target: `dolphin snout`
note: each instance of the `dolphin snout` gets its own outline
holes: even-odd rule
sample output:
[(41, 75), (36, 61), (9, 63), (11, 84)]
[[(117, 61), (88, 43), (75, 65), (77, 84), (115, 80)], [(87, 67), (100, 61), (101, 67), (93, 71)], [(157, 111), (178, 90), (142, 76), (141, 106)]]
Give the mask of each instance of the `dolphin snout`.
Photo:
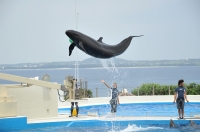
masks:
[(76, 31), (72, 30), (68, 30), (64, 33), (68, 36), (71, 36), (78, 37), (78, 33)]
[(71, 30), (67, 30), (65, 33), (68, 37), (72, 39), (73, 38), (75, 37), (75, 33), (74, 35), (73, 32)]
[(70, 33), (68, 29), (65, 33), (66, 35), (70, 35)]

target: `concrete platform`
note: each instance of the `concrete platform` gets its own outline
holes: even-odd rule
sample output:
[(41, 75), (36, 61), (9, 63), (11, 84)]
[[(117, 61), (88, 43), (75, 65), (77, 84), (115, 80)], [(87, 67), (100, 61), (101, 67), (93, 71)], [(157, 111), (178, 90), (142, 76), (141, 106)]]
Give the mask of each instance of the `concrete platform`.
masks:
[[(171, 119), (175, 121), (176, 120), (181, 120), (177, 118), (179, 117), (158, 117), (160, 116), (152, 117), (130, 117), (118, 116), (114, 118), (110, 117), (103, 116), (101, 117), (94, 117), (82, 115), (79, 115), (79, 117), (69, 117), (69, 115), (67, 114), (64, 115), (58, 115), (58, 117), (46, 118), (34, 119), (30, 119), (26, 120), (29, 121), (26, 123), (34, 123), (55, 122), (72, 121), (84, 121), (91, 120), (108, 121), (113, 121), (113, 120), (117, 121), (121, 121), (136, 120), (167, 120), (169, 121)], [(200, 120), (200, 119), (188, 117), (185, 117), (185, 119), (180, 119), (183, 120)]]

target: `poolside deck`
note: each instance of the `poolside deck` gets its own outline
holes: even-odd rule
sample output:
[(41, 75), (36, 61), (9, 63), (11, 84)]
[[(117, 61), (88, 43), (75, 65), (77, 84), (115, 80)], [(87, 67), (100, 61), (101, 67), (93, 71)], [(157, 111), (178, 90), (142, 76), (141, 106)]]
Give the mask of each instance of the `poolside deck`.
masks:
[[(30, 119), (26, 120), (29, 121), (26, 123), (33, 123), (50, 122), (54, 122), (71, 121), (81, 121), (92, 120), (109, 121), (113, 121), (113, 120), (117, 121), (121, 121), (126, 120), (126, 121), (131, 120), (167, 120), (169, 121), (171, 119), (175, 121), (176, 120), (181, 120), (176, 117), (158, 117), (160, 116), (152, 117), (130, 117), (118, 116), (114, 118), (102, 116), (103, 117), (96, 117), (81, 115), (78, 117), (69, 117), (69, 115), (67, 114), (65, 115), (60, 115), (57, 117), (46, 118), (34, 119)], [(183, 120), (200, 120), (200, 119), (197, 118), (185, 117), (185, 119), (180, 119)]]

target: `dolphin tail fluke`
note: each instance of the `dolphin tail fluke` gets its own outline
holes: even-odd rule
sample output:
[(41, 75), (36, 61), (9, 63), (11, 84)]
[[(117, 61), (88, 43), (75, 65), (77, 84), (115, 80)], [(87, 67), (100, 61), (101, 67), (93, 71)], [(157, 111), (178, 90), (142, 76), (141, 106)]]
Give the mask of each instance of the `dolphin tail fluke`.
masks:
[(140, 37), (145, 35), (140, 35), (138, 36), (131, 36), (134, 37)]
[(74, 48), (76, 46), (75, 43), (72, 43), (69, 47), (69, 57), (71, 55)]

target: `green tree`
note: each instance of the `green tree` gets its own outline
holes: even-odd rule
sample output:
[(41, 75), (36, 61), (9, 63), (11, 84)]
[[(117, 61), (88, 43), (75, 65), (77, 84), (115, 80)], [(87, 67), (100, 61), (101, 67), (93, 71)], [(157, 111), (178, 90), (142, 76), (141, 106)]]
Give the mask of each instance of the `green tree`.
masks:
[[(175, 90), (176, 87), (177, 89), (177, 85), (163, 85), (152, 83), (145, 83), (147, 84), (142, 84), (139, 88), (135, 88), (132, 90), (132, 94), (134, 95), (138, 95), (138, 91), (139, 91), (139, 95), (153, 95), (153, 87), (154, 89), (154, 95), (169, 95), (169, 89), (170, 91), (170, 95), (173, 95)], [(200, 95), (200, 84), (192, 83), (188, 84), (184, 84), (186, 85), (184, 86), (186, 89), (187, 95)]]

